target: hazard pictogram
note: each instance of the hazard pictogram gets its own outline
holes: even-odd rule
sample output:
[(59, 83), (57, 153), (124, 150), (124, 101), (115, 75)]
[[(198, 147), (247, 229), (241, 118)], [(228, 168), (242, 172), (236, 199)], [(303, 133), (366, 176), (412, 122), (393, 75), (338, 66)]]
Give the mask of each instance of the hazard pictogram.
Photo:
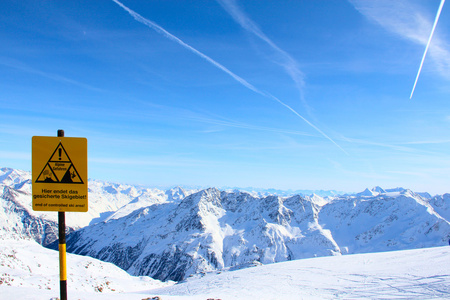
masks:
[(54, 183), (77, 184), (82, 184), (84, 183), (71, 160), (70, 160), (69, 156), (61, 142), (60, 142), (52, 154), (37, 178), (35, 182), (38, 183)]

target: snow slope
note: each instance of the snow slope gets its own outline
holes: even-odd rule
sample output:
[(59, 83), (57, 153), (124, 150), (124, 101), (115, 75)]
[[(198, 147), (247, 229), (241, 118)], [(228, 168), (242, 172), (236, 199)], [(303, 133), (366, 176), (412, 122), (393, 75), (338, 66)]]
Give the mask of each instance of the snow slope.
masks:
[(316, 258), (299, 260), (255, 267), (233, 272), (225, 272), (165, 288), (151, 291), (165, 299), (172, 299), (164, 295), (177, 296), (190, 296), (194, 299), (205, 299), (209, 297), (214, 297), (224, 299), (395, 299), (439, 299), (450, 298), (450, 272), (448, 268), (448, 261), (450, 257), (450, 246), (433, 248), (398, 251), (392, 252)]
[[(88, 258), (68, 254), (68, 299), (96, 299), (139, 300), (159, 296), (161, 300), (228, 299), (344, 299), (450, 299), (450, 273), (448, 266), (450, 247), (441, 247), (398, 251), (305, 259), (252, 267), (247, 269), (210, 274), (200, 278), (194, 277), (185, 282), (174, 285), (170, 283), (163, 287), (164, 283), (141, 277), (132, 277), (111, 265)], [(43, 300), (56, 299), (59, 295), (57, 269), (57, 252), (43, 248), (35, 243), (26, 244), (22, 241), (0, 246), (0, 299), (24, 299)]]
[[(42, 290), (51, 290), (56, 297), (55, 291), (59, 291), (59, 256), (58, 252), (45, 248), (33, 241), (15, 240), (2, 240), (0, 247), (0, 288), (8, 287), (9, 286), (22, 288), (28, 290), (35, 290), (31, 297), (35, 297)], [(121, 269), (110, 263), (106, 263), (89, 257), (67, 254), (67, 282), (69, 291), (75, 289), (82, 292), (112, 293), (113, 292), (119, 293), (129, 290), (142, 290), (154, 287), (161, 287), (173, 284), (171, 283), (165, 283), (146, 277), (133, 277)], [(3, 294), (0, 289), (0, 299), (12, 299), (14, 298), (3, 298)]]

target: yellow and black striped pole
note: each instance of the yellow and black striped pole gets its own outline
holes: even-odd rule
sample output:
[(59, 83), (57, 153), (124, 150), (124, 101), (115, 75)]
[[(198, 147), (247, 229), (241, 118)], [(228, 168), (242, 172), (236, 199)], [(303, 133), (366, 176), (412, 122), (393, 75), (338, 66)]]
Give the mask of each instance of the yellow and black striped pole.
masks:
[[(65, 226), (65, 211), (58, 212), (59, 246), (59, 253), (60, 275), (60, 300), (67, 300), (67, 279), (66, 256), (66, 247)], [(58, 137), (64, 137), (64, 130), (58, 130)]]
[(58, 212), (59, 232), (59, 253), (60, 275), (60, 300), (67, 300), (67, 284), (66, 251), (65, 228), (65, 212)]

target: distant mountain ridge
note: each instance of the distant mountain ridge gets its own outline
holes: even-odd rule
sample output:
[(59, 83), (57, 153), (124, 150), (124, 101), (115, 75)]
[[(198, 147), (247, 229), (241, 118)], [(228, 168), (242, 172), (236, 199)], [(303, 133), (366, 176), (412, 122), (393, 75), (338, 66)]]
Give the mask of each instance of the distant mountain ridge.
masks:
[[(0, 237), (12, 235), (16, 238), (32, 239), (45, 246), (57, 239), (58, 229), (58, 214), (54, 212), (41, 212), (32, 210), (31, 187), (31, 173), (24, 171), (7, 168), (0, 168)], [(131, 207), (133, 202), (139, 202), (143, 205), (149, 205), (166, 201), (176, 200), (189, 194), (180, 188), (164, 191), (159, 190), (94, 180), (89, 180), (88, 186), (89, 198), (89, 211), (85, 213), (72, 212), (66, 214), (66, 231), (70, 232), (83, 227), (103, 221), (119, 211), (123, 206)]]
[[(310, 257), (419, 248), (446, 245), (450, 235), (450, 193), (430, 198), (404, 188), (386, 189), (376, 187), (356, 194), (324, 197), (316, 195), (283, 197), (279, 195), (260, 196), (256, 194), (239, 191), (223, 191), (213, 188), (198, 191), (175, 188), (166, 191), (90, 180), (89, 185), (89, 213), (67, 213), (71, 231), (67, 238), (67, 248), (69, 252), (90, 256), (113, 263), (134, 275), (147, 275), (157, 279), (179, 281), (196, 274), (221, 270), (242, 268), (256, 264), (265, 264)], [(56, 232), (56, 212), (44, 213), (31, 211), (31, 184), (29, 173), (3, 168), (0, 172), (0, 187), (3, 191), (1, 200), (0, 219), (0, 235), (35, 240), (52, 248), (57, 248), (56, 237), (49, 232)]]
[[(355, 253), (375, 252), (445, 245), (450, 237), (450, 222), (434, 211), (430, 204), (409, 190), (395, 190), (387, 195), (340, 197), (320, 206), (309, 198), (298, 196), (284, 198), (277, 196), (258, 198), (242, 192), (229, 193), (212, 188), (192, 194), (179, 202), (157, 204), (136, 210), (126, 216), (90, 226), (68, 235), (68, 251), (90, 256), (114, 263), (134, 275), (147, 275), (157, 279), (179, 281), (193, 274), (249, 265), (255, 263), (265, 264), (309, 257)], [(100, 240), (96, 237), (100, 234), (104, 237)]]
[(285, 197), (296, 195), (307, 196), (316, 195), (322, 197), (333, 197), (346, 194), (345, 192), (333, 190), (309, 190), (305, 189), (299, 190), (285, 190), (270, 188), (266, 189), (260, 188), (254, 188), (250, 187), (244, 188), (238, 188), (236, 187), (232, 188), (224, 187), (220, 190), (231, 191), (237, 191), (246, 192), (255, 196), (263, 197), (266, 196), (275, 195)]

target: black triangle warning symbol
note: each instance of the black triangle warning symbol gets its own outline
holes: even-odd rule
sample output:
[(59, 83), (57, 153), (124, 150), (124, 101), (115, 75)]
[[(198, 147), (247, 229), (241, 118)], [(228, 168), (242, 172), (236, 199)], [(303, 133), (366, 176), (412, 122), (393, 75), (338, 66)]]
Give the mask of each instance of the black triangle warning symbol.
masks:
[(82, 184), (84, 183), (64, 148), (61, 142), (60, 142), (41, 172), (35, 182), (38, 183), (54, 183), (77, 184)]

